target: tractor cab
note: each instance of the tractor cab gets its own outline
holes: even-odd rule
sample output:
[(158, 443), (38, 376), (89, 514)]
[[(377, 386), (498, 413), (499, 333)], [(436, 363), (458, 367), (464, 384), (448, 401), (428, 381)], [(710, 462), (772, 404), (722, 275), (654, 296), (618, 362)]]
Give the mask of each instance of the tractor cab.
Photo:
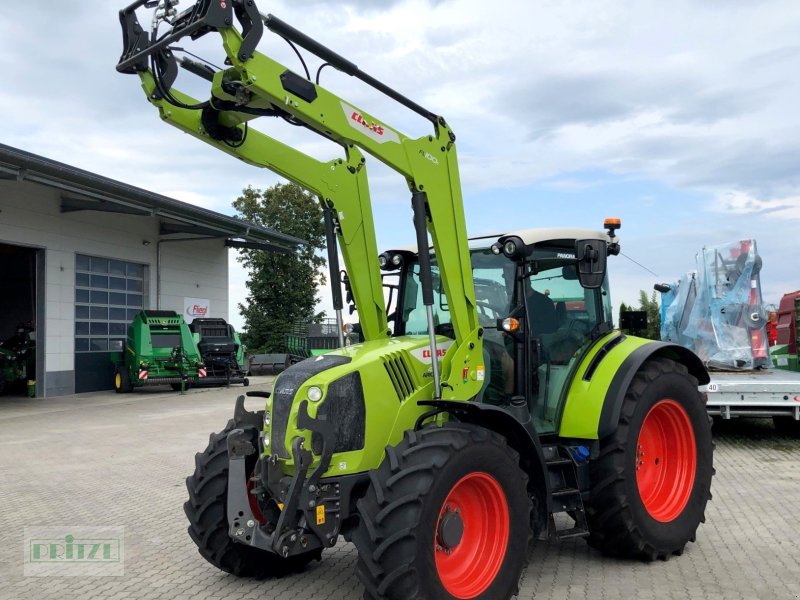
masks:
[[(476, 303), (483, 334), (484, 384), (476, 400), (492, 405), (509, 406), (513, 398), (524, 398), (537, 432), (544, 434), (557, 432), (569, 382), (595, 341), (612, 331), (612, 309), (605, 267), (606, 256), (620, 251), (613, 234), (619, 223), (607, 232), (570, 228), (521, 230), (504, 235), (471, 239), (470, 250)], [(389, 307), (395, 335), (427, 335), (426, 307), (423, 303), (419, 264), (412, 251), (384, 252), (381, 262), (385, 271), (395, 271), (399, 278), (399, 293), (393, 296), (394, 305)], [(434, 291), (433, 312), (437, 335), (453, 337), (449, 313), (436, 258), (431, 256)]]

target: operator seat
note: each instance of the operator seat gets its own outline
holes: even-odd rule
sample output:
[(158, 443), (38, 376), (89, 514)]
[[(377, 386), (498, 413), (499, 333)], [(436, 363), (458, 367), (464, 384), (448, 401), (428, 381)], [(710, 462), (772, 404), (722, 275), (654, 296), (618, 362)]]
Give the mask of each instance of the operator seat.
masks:
[(558, 328), (559, 320), (554, 302), (546, 295), (539, 292), (530, 287), (527, 296), (527, 306), (531, 321), (531, 333), (533, 337), (537, 337), (543, 334), (553, 333)]
[(566, 302), (560, 301), (555, 303), (556, 321), (558, 329), (559, 328), (567, 324), (567, 317)]

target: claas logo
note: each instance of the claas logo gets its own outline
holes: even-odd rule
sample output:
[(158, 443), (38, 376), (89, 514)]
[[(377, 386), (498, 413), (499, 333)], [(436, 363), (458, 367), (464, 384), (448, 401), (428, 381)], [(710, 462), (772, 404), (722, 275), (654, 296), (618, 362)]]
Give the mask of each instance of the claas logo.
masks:
[(351, 119), (365, 128), (370, 130), (377, 134), (382, 136), (384, 133), (384, 127), (378, 123), (372, 122), (373, 123), (368, 123), (361, 114), (355, 111), (351, 115)]

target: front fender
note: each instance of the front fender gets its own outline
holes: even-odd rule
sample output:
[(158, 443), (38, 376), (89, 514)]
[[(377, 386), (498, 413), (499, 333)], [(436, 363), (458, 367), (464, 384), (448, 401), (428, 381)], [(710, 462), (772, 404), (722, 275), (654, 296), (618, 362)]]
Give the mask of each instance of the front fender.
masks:
[(422, 406), (433, 406), (452, 416), (459, 421), (474, 424), (491, 430), (505, 437), (509, 446), (519, 454), (521, 467), (529, 475), (529, 491), (537, 498), (537, 530), (541, 531), (546, 525), (548, 516), (551, 510), (549, 480), (544, 456), (538, 435), (531, 435), (515, 417), (505, 410), (497, 406), (475, 402), (439, 400), (419, 401)]

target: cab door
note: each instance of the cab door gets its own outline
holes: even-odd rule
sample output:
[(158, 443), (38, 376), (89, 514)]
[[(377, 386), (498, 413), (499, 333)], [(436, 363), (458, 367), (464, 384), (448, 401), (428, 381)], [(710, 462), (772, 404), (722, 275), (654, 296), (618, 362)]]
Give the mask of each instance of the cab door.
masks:
[[(560, 418), (568, 386), (581, 360), (599, 334), (611, 328), (611, 307), (606, 278), (600, 288), (586, 289), (580, 284), (574, 264), (554, 266), (531, 275), (523, 282), (526, 312), (529, 350), (527, 354), (529, 407), (538, 433), (553, 433), (558, 431)], [(539, 254), (558, 254), (551, 250), (534, 252), (534, 258)]]

